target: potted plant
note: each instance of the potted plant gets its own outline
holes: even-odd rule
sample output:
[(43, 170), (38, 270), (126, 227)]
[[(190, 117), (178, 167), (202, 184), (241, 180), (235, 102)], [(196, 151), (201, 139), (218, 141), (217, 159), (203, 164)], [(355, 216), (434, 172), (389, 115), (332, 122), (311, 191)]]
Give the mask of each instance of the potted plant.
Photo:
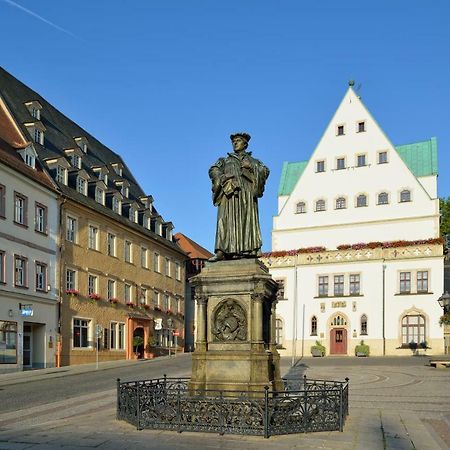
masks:
[(99, 294), (97, 293), (91, 293), (90, 292), (89, 297), (91, 300), (95, 300), (99, 301), (101, 298)]
[(418, 346), (417, 342), (411, 341), (408, 345), (411, 350), (414, 353), (412, 354), (416, 354)]
[(311, 347), (311, 353), (313, 357), (322, 357), (325, 355), (326, 349), (319, 341), (316, 341), (316, 344)]
[(355, 356), (360, 357), (365, 357), (369, 356), (370, 352), (370, 348), (369, 345), (364, 344), (364, 342), (365, 341), (361, 340), (360, 344), (355, 347)]
[(140, 354), (139, 349), (139, 347), (143, 345), (144, 343), (144, 339), (140, 336), (134, 336), (133, 339), (133, 345), (135, 357), (135, 359), (138, 359)]
[(148, 337), (147, 343), (145, 347), (145, 358), (151, 359), (154, 358), (153, 347), (157, 346), (156, 345), (156, 339), (154, 335)]
[(440, 317), (439, 323), (441, 326), (444, 325), (450, 325), (450, 312), (448, 312), (446, 313)]

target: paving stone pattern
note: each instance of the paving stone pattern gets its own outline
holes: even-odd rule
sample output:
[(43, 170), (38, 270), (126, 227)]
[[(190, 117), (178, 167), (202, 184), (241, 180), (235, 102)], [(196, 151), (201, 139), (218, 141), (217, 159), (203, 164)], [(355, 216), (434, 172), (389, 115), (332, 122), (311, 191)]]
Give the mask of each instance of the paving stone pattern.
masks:
[(350, 415), (345, 425), (344, 432), (326, 432), (273, 437), (266, 439), (256, 437), (194, 433), (182, 433), (144, 430), (139, 432), (129, 424), (115, 420), (115, 389), (47, 404), (23, 410), (0, 414), (0, 449), (38, 449), (42, 450), (59, 449), (172, 449), (301, 449), (305, 450), (326, 449), (353, 450), (435, 450), (450, 449), (450, 370), (425, 367), (422, 360), (415, 365), (404, 364), (398, 359), (393, 359), (391, 364), (349, 365), (331, 358), (317, 366), (313, 359), (305, 358), (286, 374), (291, 378), (297, 379), (306, 374), (309, 378), (338, 379), (350, 378)]

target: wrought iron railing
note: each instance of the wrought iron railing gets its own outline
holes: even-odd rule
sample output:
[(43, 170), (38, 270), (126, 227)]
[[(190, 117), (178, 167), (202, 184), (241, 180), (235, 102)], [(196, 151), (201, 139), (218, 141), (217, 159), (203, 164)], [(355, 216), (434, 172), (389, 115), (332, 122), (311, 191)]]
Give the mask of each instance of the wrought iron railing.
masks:
[(158, 429), (178, 431), (216, 432), (220, 434), (238, 434), (271, 436), (294, 433), (322, 431), (342, 431), (348, 412), (348, 378), (344, 381), (309, 380), (305, 377), (293, 385), (291, 380), (285, 380), (285, 391), (281, 392), (270, 391), (268, 387), (261, 392), (188, 389), (189, 378), (164, 378), (141, 381), (122, 382), (117, 379), (117, 419), (126, 421), (140, 429)]

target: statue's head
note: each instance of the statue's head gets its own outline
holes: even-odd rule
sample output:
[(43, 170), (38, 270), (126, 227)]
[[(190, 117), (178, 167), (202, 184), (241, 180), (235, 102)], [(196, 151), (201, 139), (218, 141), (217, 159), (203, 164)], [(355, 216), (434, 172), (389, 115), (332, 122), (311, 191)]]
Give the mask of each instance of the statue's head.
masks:
[(248, 143), (251, 138), (251, 136), (244, 132), (242, 133), (236, 133), (231, 135), (230, 138), (231, 139), (234, 151), (239, 153), (240, 152), (244, 150), (248, 147)]

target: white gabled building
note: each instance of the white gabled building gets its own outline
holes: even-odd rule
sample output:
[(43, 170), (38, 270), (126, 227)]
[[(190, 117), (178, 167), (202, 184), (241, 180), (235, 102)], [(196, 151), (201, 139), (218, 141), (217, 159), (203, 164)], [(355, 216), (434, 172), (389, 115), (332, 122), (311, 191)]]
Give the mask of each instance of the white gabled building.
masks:
[(327, 354), (354, 354), (355, 347), (362, 340), (369, 345), (372, 355), (394, 355), (411, 354), (411, 342), (426, 348), (428, 354), (441, 354), (444, 348), (443, 331), (438, 322), (442, 311), (437, 300), (443, 293), (443, 248), (439, 235), (439, 201), (437, 195), (437, 150), (436, 139), (395, 147), (371, 115), (351, 85), (308, 162), (284, 163), (279, 190), (278, 215), (274, 217), (272, 236), (272, 252), (263, 256), (263, 260), (275, 278), (284, 284), (278, 305), (277, 327), (280, 345), (291, 355), (295, 344), (294, 355), (310, 355), (310, 347), (318, 340), (325, 346)]

